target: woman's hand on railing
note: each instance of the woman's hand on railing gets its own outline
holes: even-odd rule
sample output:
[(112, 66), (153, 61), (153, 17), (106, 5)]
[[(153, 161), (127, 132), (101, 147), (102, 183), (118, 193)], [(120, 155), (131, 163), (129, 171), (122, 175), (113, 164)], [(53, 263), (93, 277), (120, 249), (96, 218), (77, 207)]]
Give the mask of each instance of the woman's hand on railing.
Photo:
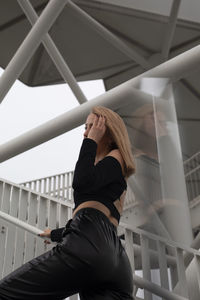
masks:
[(51, 243), (50, 240), (49, 241), (50, 237), (51, 237), (51, 230), (52, 229), (48, 228), (43, 231), (45, 232), (40, 233), (38, 236), (45, 238), (45, 237), (49, 238), (49, 239), (43, 241), (45, 242), (43, 243), (50, 244)]

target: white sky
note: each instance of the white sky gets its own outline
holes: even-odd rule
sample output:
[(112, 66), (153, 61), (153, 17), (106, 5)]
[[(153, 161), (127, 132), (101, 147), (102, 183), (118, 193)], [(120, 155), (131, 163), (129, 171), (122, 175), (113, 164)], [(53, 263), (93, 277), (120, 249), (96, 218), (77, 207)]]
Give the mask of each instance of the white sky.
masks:
[[(79, 105), (67, 84), (58, 85), (43, 87), (28, 87), (17, 80), (0, 106), (0, 145), (27, 131), (74, 108)], [(83, 137), (84, 125), (75, 129), (21, 154), (0, 164), (0, 177), (17, 183), (69, 171), (73, 170), (78, 156)], [(105, 92), (102, 80), (97, 81), (83, 82), (80, 85), (81, 89), (89, 100)], [(0, 76), (4, 70), (0, 68)]]

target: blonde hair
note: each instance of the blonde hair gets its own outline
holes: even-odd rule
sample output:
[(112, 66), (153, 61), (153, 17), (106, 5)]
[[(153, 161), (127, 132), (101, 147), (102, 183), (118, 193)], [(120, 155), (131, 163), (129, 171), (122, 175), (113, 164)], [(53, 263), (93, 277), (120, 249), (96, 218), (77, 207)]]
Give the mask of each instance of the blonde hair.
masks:
[(94, 108), (93, 106), (91, 113), (93, 113), (99, 116), (101, 115), (105, 117), (106, 119), (106, 123), (108, 134), (110, 134), (112, 141), (119, 150), (121, 154), (124, 161), (125, 171), (125, 177), (127, 178), (134, 173), (135, 173), (135, 166), (133, 157), (131, 149), (131, 145), (126, 127), (123, 120), (122, 119), (118, 114), (110, 109), (107, 108), (102, 106), (95, 106)]

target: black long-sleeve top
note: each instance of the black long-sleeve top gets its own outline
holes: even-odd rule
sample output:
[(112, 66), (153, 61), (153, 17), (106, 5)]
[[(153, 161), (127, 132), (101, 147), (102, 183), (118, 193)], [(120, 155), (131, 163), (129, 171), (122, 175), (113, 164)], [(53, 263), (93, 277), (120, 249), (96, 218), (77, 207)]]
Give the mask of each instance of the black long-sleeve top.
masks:
[[(76, 164), (72, 186), (74, 190), (74, 195), (75, 209), (82, 203), (88, 201), (97, 201), (105, 205), (110, 211), (112, 216), (116, 218), (119, 222), (120, 217), (119, 213), (115, 206), (113, 202), (120, 198), (120, 196), (127, 187), (127, 185), (123, 175), (121, 166), (118, 160), (111, 156), (107, 156), (105, 157), (95, 165), (95, 160), (97, 147), (97, 143), (93, 140), (89, 138), (85, 138), (82, 144), (78, 160)], [(51, 232), (51, 241), (57, 241), (61, 239), (62, 235), (63, 228), (59, 228)]]

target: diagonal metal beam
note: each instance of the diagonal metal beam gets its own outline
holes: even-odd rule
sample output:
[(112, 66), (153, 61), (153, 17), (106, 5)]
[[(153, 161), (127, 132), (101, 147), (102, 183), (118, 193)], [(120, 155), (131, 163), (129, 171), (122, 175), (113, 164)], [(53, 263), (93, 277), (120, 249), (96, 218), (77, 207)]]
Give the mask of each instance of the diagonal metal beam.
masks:
[[(5, 23), (0, 25), (0, 31), (2, 31), (6, 30), (10, 27), (12, 27), (19, 23), (20, 22), (24, 21), (26, 18), (27, 17), (23, 14), (19, 15), (17, 17), (13, 18)], [(45, 3), (43, 3), (35, 7), (35, 11), (39, 12), (43, 10), (45, 7), (48, 1)]]
[[(98, 96), (97, 98), (89, 101), (47, 122), (35, 128), (4, 144), (0, 146), (0, 163), (6, 160), (23, 152), (43, 143), (49, 140), (67, 132), (83, 124), (92, 107), (98, 105), (106, 106), (112, 108), (117, 109), (125, 104), (126, 101), (130, 101), (131, 98), (132, 100), (133, 94), (132, 90), (129, 86), (129, 88), (112, 91), (112, 90), (103, 95)], [(124, 101), (120, 100), (124, 99)]]
[(170, 19), (168, 24), (163, 43), (162, 52), (161, 50), (161, 55), (164, 61), (166, 61), (168, 58), (171, 44), (174, 36), (178, 14), (181, 2), (181, 0), (174, 0), (172, 4), (170, 15)]
[(172, 47), (171, 48), (170, 54), (174, 56), (176, 56), (181, 53), (200, 44), (200, 35), (199, 35), (195, 36), (195, 37), (182, 42)]
[(142, 78), (147, 77), (156, 77), (169, 78), (170, 82), (174, 82), (184, 77), (189, 73), (196, 71), (198, 65), (200, 60), (200, 46), (196, 46), (196, 47), (142, 74), (110, 90), (104, 94), (60, 116), (47, 122), (16, 138), (0, 146), (0, 163), (21, 153), (26, 151), (47, 141), (83, 124), (92, 107), (96, 105), (102, 105), (110, 108), (116, 110), (120, 107), (125, 105), (125, 103), (129, 103), (135, 99), (138, 101), (144, 101), (149, 102), (151, 96), (136, 89), (140, 84)]
[[(63, 58), (61, 54), (54, 43), (49, 34), (45, 34), (47, 35), (44, 37), (42, 42), (45, 48), (55, 64), (58, 70), (62, 76), (66, 83), (68, 83), (72, 90), (75, 96), (80, 104), (81, 104), (88, 101), (87, 100), (85, 96), (79, 86), (69, 67)], [(38, 17), (31, 4), (28, 0), (17, 0), (22, 9), (32, 25), (34, 25), (38, 19)]]
[(200, 122), (200, 118), (178, 118), (178, 121), (181, 122)]
[(192, 86), (192, 85), (189, 81), (185, 79), (181, 79), (180, 82), (193, 94), (198, 101), (200, 101), (200, 92)]
[(197, 46), (190, 49), (163, 63), (157, 66), (152, 69), (147, 71), (128, 81), (126, 84), (133, 83), (134, 87), (138, 87), (142, 78), (148, 77), (167, 78), (169, 79), (169, 83), (172, 83), (177, 81), (188, 76), (192, 73), (196, 72), (200, 67), (200, 45), (197, 45)]
[(144, 57), (143, 57), (132, 48), (131, 48), (124, 43), (124, 41), (123, 41), (93, 18), (90, 16), (84, 11), (72, 2), (69, 0), (67, 5), (71, 7), (77, 14), (77, 15), (82, 21), (88, 25), (106, 40), (110, 43), (127, 56), (138, 63), (139, 64), (145, 69), (149, 69), (151, 66)]
[(0, 79), (0, 103), (2, 101), (15, 81), (20, 75), (29, 61), (35, 51), (39, 45), (43, 37), (48, 31), (55, 21), (58, 16), (61, 12), (66, 4), (68, 0), (51, 0), (47, 5), (38, 20), (33, 27), (23, 42), (10, 62), (4, 72)]

